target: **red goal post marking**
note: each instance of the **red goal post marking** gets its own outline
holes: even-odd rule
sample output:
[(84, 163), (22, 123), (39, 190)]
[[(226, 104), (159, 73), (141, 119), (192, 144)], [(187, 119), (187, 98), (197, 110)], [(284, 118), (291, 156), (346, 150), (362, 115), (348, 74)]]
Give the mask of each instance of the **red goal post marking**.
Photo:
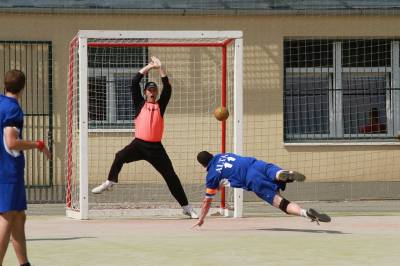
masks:
[(73, 148), (72, 139), (72, 133), (73, 107), (73, 84), (74, 80), (73, 78), (74, 64), (74, 60), (75, 50), (78, 44), (78, 38), (76, 37), (71, 40), (69, 47), (69, 66), (68, 89), (67, 102), (68, 100), (67, 107), (68, 118), (67, 125), (68, 129), (67, 136), (67, 177), (66, 200), (66, 204), (67, 208), (71, 208), (72, 204), (71, 190), (72, 182), (71, 177), (72, 179), (72, 146)]
[[(222, 73), (221, 82), (221, 105), (222, 107), (226, 107), (226, 89), (227, 81), (226, 83), (227, 73), (227, 45), (223, 45), (225, 46), (222, 46), (222, 56), (221, 69)], [(222, 120), (224, 121), (221, 121), (221, 152), (224, 153), (226, 152), (226, 120)], [(226, 195), (225, 186), (222, 186), (220, 190), (221, 196), (220, 208), (224, 213), (221, 214), (225, 216), (226, 202)]]

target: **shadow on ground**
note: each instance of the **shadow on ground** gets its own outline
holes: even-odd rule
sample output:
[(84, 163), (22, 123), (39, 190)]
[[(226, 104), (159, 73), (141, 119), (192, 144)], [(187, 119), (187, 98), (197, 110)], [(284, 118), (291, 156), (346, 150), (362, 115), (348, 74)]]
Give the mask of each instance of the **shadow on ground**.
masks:
[(350, 233), (345, 233), (341, 231), (331, 230), (322, 230), (304, 229), (298, 229), (280, 228), (269, 228), (267, 229), (256, 229), (258, 230), (267, 231), (271, 231), (288, 232), (297, 232), (314, 233), (319, 233), (336, 234), (348, 234)]
[(58, 237), (60, 238), (39, 238), (27, 239), (28, 242), (35, 241), (67, 241), (71, 240), (88, 239), (94, 239), (98, 237), (68, 237), (62, 238)]

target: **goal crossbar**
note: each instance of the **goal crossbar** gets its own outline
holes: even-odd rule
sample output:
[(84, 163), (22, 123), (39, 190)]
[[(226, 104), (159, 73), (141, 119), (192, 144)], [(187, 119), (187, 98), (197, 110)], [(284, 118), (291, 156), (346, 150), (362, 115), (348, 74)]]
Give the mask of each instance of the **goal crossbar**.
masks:
[(122, 43), (102, 42), (88, 42), (88, 46), (91, 47), (223, 47), (228, 45), (235, 39), (228, 39), (221, 42), (203, 42), (205, 43), (197, 42), (174, 42), (170, 43), (156, 42), (153, 43), (149, 42)]
[(218, 38), (229, 39), (239, 39), (243, 37), (242, 31), (124, 31), (102, 30), (80, 30), (77, 35), (78, 38), (86, 38), (88, 39), (93, 38), (100, 39), (98, 38), (108, 39), (106, 38), (115, 39), (119, 38), (122, 39), (127, 39), (132, 38), (139, 39), (143, 38), (152, 39), (214, 39)]

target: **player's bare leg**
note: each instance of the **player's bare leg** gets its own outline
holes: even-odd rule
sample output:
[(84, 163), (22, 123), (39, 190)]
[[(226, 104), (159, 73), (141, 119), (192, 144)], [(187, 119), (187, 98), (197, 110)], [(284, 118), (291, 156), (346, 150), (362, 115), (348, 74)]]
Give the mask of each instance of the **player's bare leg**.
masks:
[(280, 195), (276, 194), (273, 200), (272, 206), (273, 205), (275, 207), (280, 209), (288, 214), (299, 216), (300, 216), (311, 219), (311, 221), (316, 221), (319, 225), (319, 222), (330, 222), (331, 218), (326, 214), (320, 213), (313, 209), (302, 209), (297, 203), (288, 201)]
[(10, 240), (12, 225), (15, 215), (14, 211), (4, 213), (0, 214), (0, 265), (2, 265), (3, 260), (7, 250)]
[[(289, 202), (286, 207), (283, 211), (289, 214), (298, 216), (302, 216), (301, 213), (302, 209), (297, 203), (293, 202)], [(282, 205), (283, 205), (285, 200), (281, 195), (277, 194), (276, 194), (274, 198), (273, 203), (272, 205), (277, 208), (282, 210)]]
[(27, 253), (26, 243), (25, 230), (25, 226), (26, 216), (24, 211), (20, 211), (16, 213), (14, 221), (11, 232), (11, 237), (14, 249), (19, 262), (22, 265), (28, 262)]

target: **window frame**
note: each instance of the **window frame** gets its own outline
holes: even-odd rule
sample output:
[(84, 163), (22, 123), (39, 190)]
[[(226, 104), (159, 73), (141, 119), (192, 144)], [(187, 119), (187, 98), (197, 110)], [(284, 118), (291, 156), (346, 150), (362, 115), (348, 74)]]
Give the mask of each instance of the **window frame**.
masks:
[[(348, 144), (363, 145), (367, 144), (378, 145), (385, 143), (400, 145), (396, 140), (396, 132), (400, 132), (400, 89), (400, 56), (400, 41), (395, 40), (391, 40), (391, 66), (375, 67), (342, 67), (342, 43), (348, 39), (333, 40), (333, 66), (303, 67), (288, 67), (283, 63), (284, 72), (283, 93), (283, 105), (284, 127), (287, 123), (286, 110), (286, 97), (285, 93), (287, 84), (286, 79), (288, 74), (307, 74), (328, 73), (329, 81), (328, 93), (329, 97), (329, 134), (290, 134), (283, 130), (283, 140), (285, 145), (313, 145), (330, 144), (337, 145)], [(367, 134), (360, 133), (356, 134), (348, 133), (344, 134), (343, 101), (343, 92), (342, 87), (343, 77), (342, 73), (386, 73), (386, 88), (395, 88), (386, 91), (386, 117), (387, 133)], [(298, 38), (285, 38), (283, 42), (297, 40)], [(283, 50), (283, 58), (289, 56)]]
[(115, 83), (116, 75), (122, 75), (127, 77), (125, 78), (132, 80), (133, 76), (141, 69), (137, 68), (117, 67), (109, 68), (105, 71), (99, 67), (95, 67), (93, 68), (89, 68), (88, 74), (88, 78), (102, 77), (106, 77), (106, 120), (102, 120), (96, 121), (90, 120), (89, 125), (88, 132), (134, 132), (134, 127), (133, 116), (131, 120), (117, 120), (117, 112), (116, 107), (117, 103), (116, 90)]

